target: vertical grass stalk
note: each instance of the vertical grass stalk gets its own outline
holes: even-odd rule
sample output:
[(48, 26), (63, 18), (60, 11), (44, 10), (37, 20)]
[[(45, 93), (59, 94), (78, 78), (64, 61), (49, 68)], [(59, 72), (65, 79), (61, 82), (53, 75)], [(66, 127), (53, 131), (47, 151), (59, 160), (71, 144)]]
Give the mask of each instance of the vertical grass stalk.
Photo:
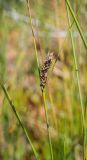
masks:
[(49, 149), (50, 147), (51, 160), (55, 159), (53, 157), (53, 152), (51, 139), (50, 128), (48, 117), (47, 108), (46, 103), (45, 90), (42, 92), (42, 95), (44, 103), (44, 107), (46, 120), (47, 129), (48, 135)]
[[(34, 32), (32, 21), (31, 11), (30, 6), (30, 0), (26, 0), (27, 2), (28, 11), (29, 15), (30, 22), (32, 33), (34, 46), (35, 52), (37, 63), (38, 70), (39, 74), (39, 79), (40, 77), (40, 70), (39, 63), (38, 54), (37, 50), (35, 37)], [(48, 139), (50, 151), (51, 156), (51, 160), (53, 160), (53, 152), (52, 148), (51, 137), (49, 129), (48, 118), (48, 114), (46, 106), (46, 100), (44, 91), (43, 90), (42, 95), (44, 103), (44, 108), (46, 120), (47, 129), (48, 133)]]
[(27, 5), (29, 16), (30, 22), (32, 33), (33, 41), (35, 52), (37, 63), (38, 71), (40, 75), (40, 73), (39, 61), (38, 56), (37, 49), (35, 37), (33, 26), (32, 21), (31, 13), (30, 4), (30, 0), (25, 0), (27, 1)]
[(6, 89), (2, 83), (0, 81), (0, 85), (4, 93), (6, 98), (7, 98), (8, 102), (12, 109), (20, 125), (23, 130), (28, 142), (29, 143), (31, 147), (33, 152), (36, 159), (36, 160), (40, 160), (37, 152), (31, 140), (31, 139), (28, 134), (26, 129), (23, 124), (18, 113), (17, 112), (13, 103)]
[[(76, 74), (78, 89), (79, 97), (80, 101), (81, 111), (81, 119), (82, 125), (83, 137), (83, 141), (85, 140), (84, 136), (85, 138), (85, 123), (84, 112), (84, 108), (82, 96), (81, 88), (80, 84), (79, 73), (77, 61), (75, 49), (73, 36), (72, 31), (72, 27), (70, 30), (70, 34), (72, 46), (73, 52), (74, 62)], [(69, 14), (69, 10), (66, 2), (67, 15), (68, 17), (69, 27), (71, 24), (70, 15)], [(85, 160), (85, 154), (84, 156), (85, 150), (85, 142), (83, 142), (83, 153), (84, 160)]]
[(85, 39), (81, 28), (77, 19), (71, 6), (69, 0), (65, 0), (66, 3), (72, 16), (74, 20), (76, 25), (81, 37), (83, 42), (86, 49), (87, 51), (87, 43)]

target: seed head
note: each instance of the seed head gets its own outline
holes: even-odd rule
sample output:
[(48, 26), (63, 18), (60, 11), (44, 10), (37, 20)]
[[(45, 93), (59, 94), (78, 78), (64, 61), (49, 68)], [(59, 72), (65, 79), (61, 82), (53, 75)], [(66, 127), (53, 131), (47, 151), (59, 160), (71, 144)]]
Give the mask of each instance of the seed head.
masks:
[(40, 71), (40, 86), (42, 91), (42, 93), (44, 89), (46, 84), (47, 79), (48, 71), (52, 63), (54, 56), (54, 54), (52, 53), (48, 53), (47, 57), (45, 61), (42, 66), (42, 67)]

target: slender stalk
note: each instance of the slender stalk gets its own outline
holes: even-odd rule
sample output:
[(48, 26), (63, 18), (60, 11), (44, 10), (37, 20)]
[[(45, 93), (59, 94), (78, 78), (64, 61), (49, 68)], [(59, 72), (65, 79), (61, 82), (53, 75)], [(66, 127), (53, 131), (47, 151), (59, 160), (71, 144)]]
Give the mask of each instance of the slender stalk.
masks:
[(87, 43), (84, 37), (82, 30), (76, 17), (70, 3), (69, 0), (65, 0), (66, 3), (72, 16), (74, 20), (76, 25), (81, 37), (85, 47), (87, 50)]
[(45, 91), (43, 91), (42, 94), (43, 99), (44, 103), (44, 107), (46, 120), (47, 129), (48, 135), (48, 139), (49, 145), (51, 156), (51, 160), (55, 159), (53, 157), (53, 152), (51, 138), (50, 131), (50, 127), (48, 117), (48, 115), (46, 103)]
[(26, 129), (23, 124), (18, 113), (17, 112), (13, 103), (8, 93), (8, 92), (2, 83), (0, 81), (0, 85), (8, 101), (8, 102), (10, 105), (19, 123), (24, 132), (25, 135), (28, 141), (28, 142), (31, 146), (33, 152), (36, 159), (36, 160), (40, 160), (37, 152), (31, 140), (31, 139), (28, 134)]
[[(83, 129), (82, 127), (83, 135), (83, 142), (85, 138), (84, 139), (85, 135), (85, 123), (84, 112), (84, 108), (82, 96), (80, 83), (79, 74), (77, 61), (75, 48), (74, 43), (73, 34), (72, 33), (72, 29), (70, 29), (70, 34), (72, 46), (73, 52), (74, 62), (76, 74), (78, 88), (79, 94), (80, 103), (81, 107), (81, 115), (82, 125)], [(71, 22), (69, 12), (68, 6), (66, 5), (68, 19), (69, 25), (70, 27)], [(84, 153), (85, 153), (85, 149), (84, 146), (86, 145), (83, 145), (83, 150), (84, 154), (83, 152), (84, 157), (85, 157)], [(85, 143), (84, 141), (83, 143)], [(85, 158), (84, 159), (85, 160)]]
[[(40, 77), (40, 70), (38, 56), (37, 50), (35, 37), (34, 32), (32, 21), (31, 13), (30, 4), (30, 0), (26, 0), (27, 2), (28, 11), (29, 15), (31, 28), (32, 32), (33, 40), (35, 52), (37, 63), (38, 70), (39, 74), (39, 79)], [(48, 120), (48, 116), (45, 100), (46, 102), (45, 93), (43, 92), (42, 91), (42, 95), (44, 103), (44, 108), (46, 120), (47, 129), (48, 133), (48, 139), (50, 151), (51, 156), (51, 160), (53, 160), (53, 155), (52, 146), (50, 133), (49, 128)]]
[(25, 0), (27, 1), (27, 5), (28, 11), (30, 22), (32, 32), (33, 40), (33, 41), (35, 52), (37, 64), (39, 75), (40, 73), (40, 71), (39, 62), (37, 49), (35, 36), (34, 31), (34, 30), (32, 22), (31, 12), (30, 5), (30, 0)]

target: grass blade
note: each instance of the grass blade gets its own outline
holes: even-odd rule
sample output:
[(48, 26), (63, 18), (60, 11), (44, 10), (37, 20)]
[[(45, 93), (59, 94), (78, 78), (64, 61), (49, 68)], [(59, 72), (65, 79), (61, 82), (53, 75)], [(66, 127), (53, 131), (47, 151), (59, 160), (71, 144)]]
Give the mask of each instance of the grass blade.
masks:
[[(75, 49), (73, 36), (72, 31), (72, 29), (70, 29), (70, 34), (72, 46), (73, 52), (74, 62), (76, 74), (78, 89), (79, 97), (80, 101), (81, 111), (81, 118), (82, 124), (83, 138), (83, 156), (84, 160), (85, 160), (85, 154), (84, 156), (85, 150), (85, 144), (84, 146), (85, 142), (84, 143), (85, 139), (85, 122), (84, 111), (84, 107), (83, 102), (81, 89), (79, 77), (79, 74), (77, 62), (76, 53)], [(71, 23), (69, 12), (68, 6), (66, 4), (67, 13), (69, 25), (70, 27)]]
[(28, 134), (26, 129), (23, 124), (18, 113), (17, 112), (13, 103), (6, 89), (2, 83), (0, 81), (0, 85), (8, 101), (8, 102), (12, 109), (21, 127), (22, 128), (27, 139), (29, 144), (30, 144), (36, 159), (36, 160), (40, 160), (38, 156), (38, 154), (31, 140), (31, 139)]
[(87, 43), (85, 39), (81, 28), (77, 19), (71, 6), (69, 0), (65, 0), (66, 3), (72, 16), (74, 20), (76, 25), (81, 37), (85, 47), (87, 50)]

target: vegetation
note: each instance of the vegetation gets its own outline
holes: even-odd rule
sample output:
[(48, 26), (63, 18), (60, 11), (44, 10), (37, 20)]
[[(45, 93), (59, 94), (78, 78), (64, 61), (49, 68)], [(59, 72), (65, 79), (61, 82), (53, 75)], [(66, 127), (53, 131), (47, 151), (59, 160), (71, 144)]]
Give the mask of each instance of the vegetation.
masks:
[(0, 0), (0, 17), (1, 21), (0, 28), (0, 100), (0, 159), (5, 160), (35, 160), (33, 159), (42, 160), (87, 160), (87, 126), (86, 122), (87, 118), (87, 89), (86, 85), (87, 77), (87, 48), (86, 25), (87, 25), (86, 12), (87, 3), (85, 0), (79, 1), (73, 1), (67, 0), (63, 1), (55, 0), (50, 1), (42, 0), (33, 1), (27, 0), (26, 1), (20, 0), (9, 0), (8, 2), (5, 0)]

